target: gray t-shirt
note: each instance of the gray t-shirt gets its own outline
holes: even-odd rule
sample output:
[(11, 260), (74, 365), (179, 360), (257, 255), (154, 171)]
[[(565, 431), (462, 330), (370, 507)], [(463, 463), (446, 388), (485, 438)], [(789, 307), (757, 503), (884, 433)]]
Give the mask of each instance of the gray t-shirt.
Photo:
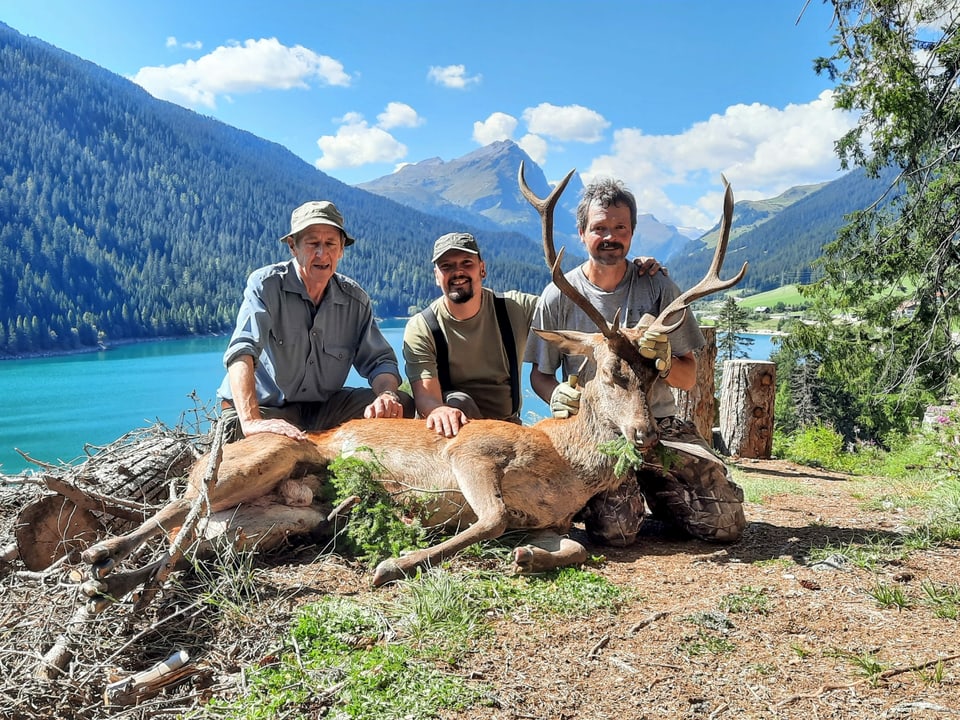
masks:
[[(587, 280), (582, 265), (565, 274), (566, 279), (610, 322), (619, 308), (621, 326), (635, 326), (645, 314), (656, 315), (681, 293), (680, 289), (671, 279), (659, 272), (654, 275), (639, 274), (631, 263), (622, 280), (614, 290), (607, 292)], [(550, 283), (541, 294), (532, 322), (532, 328), (548, 330), (570, 330), (586, 332), (599, 332), (596, 324), (577, 306), (558, 290), (554, 283)], [(540, 372), (553, 375), (562, 364), (563, 374), (559, 381), (578, 371), (584, 356), (565, 356), (553, 345), (531, 332), (528, 338), (524, 361), (536, 364)], [(692, 314), (688, 311), (682, 325), (669, 335), (673, 355), (682, 355), (700, 348), (705, 341)], [(667, 384), (657, 380), (649, 393), (650, 406), (654, 416), (660, 418), (676, 415), (678, 411), (672, 392)], [(590, 363), (580, 376), (582, 382), (589, 380), (596, 372)]]

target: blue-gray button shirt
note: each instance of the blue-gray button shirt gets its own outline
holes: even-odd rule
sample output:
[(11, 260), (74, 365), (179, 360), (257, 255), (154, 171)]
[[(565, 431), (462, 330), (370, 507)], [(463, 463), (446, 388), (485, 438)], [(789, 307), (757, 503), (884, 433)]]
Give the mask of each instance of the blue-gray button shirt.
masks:
[[(319, 305), (314, 305), (297, 270), (293, 259), (258, 269), (249, 276), (235, 329), (223, 357), (225, 367), (242, 355), (251, 355), (255, 361), (256, 391), (260, 406), (279, 407), (291, 402), (324, 402), (335, 392), (343, 388), (352, 365), (368, 382), (381, 373), (390, 373), (400, 378), (396, 355), (382, 334), (373, 316), (369, 295), (353, 280), (338, 273), (333, 275)], [(225, 377), (218, 391), (219, 398), (233, 400), (229, 380)]]

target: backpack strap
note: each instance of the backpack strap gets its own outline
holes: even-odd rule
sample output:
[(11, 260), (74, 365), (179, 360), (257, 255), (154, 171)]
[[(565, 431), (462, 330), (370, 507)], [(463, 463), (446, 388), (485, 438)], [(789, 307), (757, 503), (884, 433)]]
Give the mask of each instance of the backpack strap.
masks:
[[(517, 416), (521, 403), (521, 393), (517, 359), (517, 350), (504, 297), (497, 293), (494, 297), (494, 305), (501, 338), (507, 357), (510, 375), (512, 407), (512, 414)], [(447, 342), (440, 328), (436, 314), (429, 304), (421, 313), (434, 339), (437, 355), (437, 372), (442, 394), (452, 390), (449, 372), (449, 355)]]
[(521, 404), (520, 380), (518, 370), (517, 351), (505, 299), (501, 294), (497, 293), (494, 297), (494, 302), (498, 324), (502, 341), (508, 360), (510, 374), (512, 407), (512, 415), (518, 414)]
[(421, 313), (433, 337), (435, 343), (437, 355), (437, 372), (442, 394), (452, 390), (449, 372), (449, 361), (448, 346), (445, 337), (440, 328), (437, 317), (432, 308), (428, 305)]

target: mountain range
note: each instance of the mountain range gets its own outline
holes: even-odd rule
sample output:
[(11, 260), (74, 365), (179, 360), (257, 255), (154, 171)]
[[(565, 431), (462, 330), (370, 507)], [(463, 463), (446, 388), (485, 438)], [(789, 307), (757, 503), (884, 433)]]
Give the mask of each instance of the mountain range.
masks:
[[(545, 197), (551, 187), (538, 165), (515, 143), (507, 140), (495, 142), (457, 159), (446, 161), (434, 158), (403, 166), (394, 173), (356, 186), (413, 208), (485, 229), (510, 229), (524, 234), (540, 243), (541, 223), (537, 214), (518, 191), (517, 169), (523, 160), (527, 183), (541, 197)], [(635, 239), (644, 254), (667, 259), (684, 247), (689, 238), (673, 226), (661, 223), (651, 214), (639, 212)], [(566, 245), (568, 255), (575, 257), (583, 254), (576, 225), (576, 207), (585, 185), (575, 171), (557, 205), (554, 224), (556, 246)]]
[[(118, 340), (230, 331), (249, 271), (290, 255), (278, 239), (287, 232), (291, 209), (308, 199), (330, 199), (339, 206), (357, 243), (348, 249), (339, 269), (357, 280), (369, 293), (380, 317), (405, 316), (425, 306), (437, 293), (429, 258), (434, 239), (453, 229), (477, 234), (487, 265), (489, 287), (538, 293), (550, 279), (541, 251), (539, 218), (520, 196), (516, 178), (520, 161), (524, 160), (527, 181), (538, 195), (546, 195), (550, 186), (541, 169), (514, 142), (495, 143), (453, 161), (427, 160), (356, 188), (324, 174), (279, 145), (152, 96), (128, 80), (0, 23), (0, 261), (0, 357), (88, 348)], [(794, 190), (766, 203), (736, 203), (735, 215), (736, 246), (729, 255), (749, 258), (752, 267), (742, 287), (761, 289), (814, 274), (813, 263), (850, 210), (867, 205), (875, 188), (860, 174), (852, 173), (830, 184)], [(641, 211), (633, 250), (668, 262), (672, 277), (684, 286), (711, 254), (710, 235), (693, 240)], [(575, 174), (556, 214), (557, 245), (567, 245), (568, 256), (582, 253), (573, 215), (583, 181)]]

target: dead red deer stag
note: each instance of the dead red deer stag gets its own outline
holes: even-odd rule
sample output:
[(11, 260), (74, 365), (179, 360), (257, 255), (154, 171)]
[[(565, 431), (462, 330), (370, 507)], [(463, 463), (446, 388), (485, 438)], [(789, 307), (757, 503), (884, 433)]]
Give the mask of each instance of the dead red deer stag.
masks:
[[(543, 200), (534, 195), (524, 180), (522, 164), (519, 173), (520, 189), (542, 216), (545, 254), (552, 267), (553, 281), (598, 325), (599, 333), (535, 331), (566, 353), (587, 356), (597, 365), (594, 377), (582, 387), (581, 412), (567, 419), (547, 418), (530, 427), (489, 420), (472, 420), (454, 437), (448, 439), (428, 429), (422, 420), (385, 419), (355, 420), (300, 441), (273, 434), (258, 434), (225, 446), (211, 500), (214, 511), (238, 506), (269, 493), (298, 466), (322, 467), (341, 454), (371, 449), (377, 462), (386, 469), (381, 481), (398, 503), (412, 502), (420, 509), (424, 525), (451, 529), (455, 534), (436, 545), (381, 562), (374, 573), (373, 584), (379, 586), (435, 564), (474, 543), (499, 537), (509, 530), (530, 532), (532, 543), (514, 550), (515, 570), (531, 573), (585, 561), (587, 552), (578, 542), (560, 536), (569, 530), (574, 516), (596, 493), (617, 487), (623, 479), (614, 472), (615, 459), (597, 449), (604, 443), (627, 437), (643, 451), (658, 443), (657, 427), (647, 405), (647, 391), (659, 374), (652, 361), (639, 355), (638, 341), (647, 327), (671, 332), (692, 301), (733, 286), (742, 278), (747, 265), (733, 278), (721, 281), (719, 274), (728, 242), (733, 205), (732, 192), (727, 184), (720, 238), (708, 274), (654, 318), (645, 319), (634, 328), (620, 328), (618, 316), (609, 322), (563, 278), (552, 237), (552, 213), (571, 173)], [(102, 541), (82, 554), (98, 576), (153, 534), (180, 524), (189, 503), (177, 500), (131, 534)]]

